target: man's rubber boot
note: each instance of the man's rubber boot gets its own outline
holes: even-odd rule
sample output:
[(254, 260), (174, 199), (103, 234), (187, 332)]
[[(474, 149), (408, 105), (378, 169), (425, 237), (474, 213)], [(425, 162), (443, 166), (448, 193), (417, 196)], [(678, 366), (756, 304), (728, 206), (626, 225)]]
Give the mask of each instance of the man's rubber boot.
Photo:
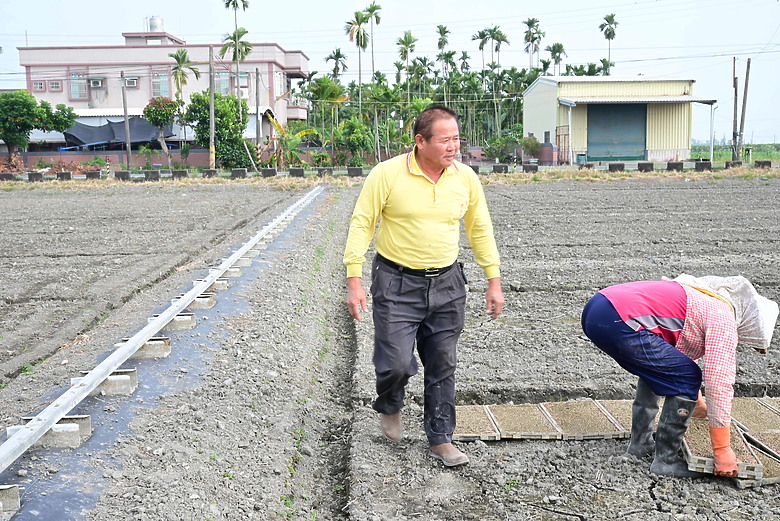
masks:
[(655, 474), (691, 478), (704, 476), (703, 473), (690, 471), (681, 450), (684, 435), (687, 430), (691, 414), (698, 401), (686, 399), (680, 396), (670, 396), (665, 398), (656, 433), (655, 444), (655, 456), (649, 471)]
[(659, 408), (659, 396), (655, 394), (646, 382), (641, 378), (639, 378), (636, 391), (636, 396), (632, 406), (632, 414), (631, 435), (629, 444), (626, 452), (640, 459), (646, 458), (654, 455), (655, 451), (655, 442), (653, 436), (655, 419)]

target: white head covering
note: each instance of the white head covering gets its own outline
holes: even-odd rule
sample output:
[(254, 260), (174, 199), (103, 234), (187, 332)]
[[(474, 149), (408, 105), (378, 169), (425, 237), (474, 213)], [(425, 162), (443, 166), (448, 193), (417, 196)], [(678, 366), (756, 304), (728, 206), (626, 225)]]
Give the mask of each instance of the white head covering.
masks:
[(739, 342), (764, 352), (769, 348), (779, 311), (777, 303), (758, 294), (749, 280), (741, 276), (720, 277), (716, 276), (695, 277), (685, 274), (681, 274), (673, 280), (682, 284), (709, 291), (726, 301), (732, 306), (738, 326), (737, 330)]

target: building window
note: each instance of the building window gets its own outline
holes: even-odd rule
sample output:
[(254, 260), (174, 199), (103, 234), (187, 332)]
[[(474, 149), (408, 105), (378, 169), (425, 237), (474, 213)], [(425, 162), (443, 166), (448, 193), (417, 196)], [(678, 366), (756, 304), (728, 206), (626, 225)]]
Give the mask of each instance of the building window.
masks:
[(70, 73), (70, 99), (77, 100), (86, 99), (88, 98), (87, 83), (87, 78), (85, 73)]
[(218, 72), (215, 76), (215, 92), (220, 93), (218, 94), (226, 95), (230, 93), (230, 78), (228, 72)]
[(152, 97), (170, 97), (170, 90), (169, 86), (168, 73), (163, 71), (152, 71)]
[(250, 74), (248, 73), (239, 73), (239, 87), (242, 89), (249, 89)]
[(62, 90), (62, 82), (59, 80), (49, 80), (48, 85), (48, 90), (52, 92), (61, 92)]
[(283, 72), (274, 72), (274, 95), (277, 97), (281, 96), (286, 93), (287, 89), (285, 89), (285, 76)]
[(43, 81), (33, 81), (32, 84), (32, 90), (36, 92), (40, 92), (45, 91), (45, 82)]

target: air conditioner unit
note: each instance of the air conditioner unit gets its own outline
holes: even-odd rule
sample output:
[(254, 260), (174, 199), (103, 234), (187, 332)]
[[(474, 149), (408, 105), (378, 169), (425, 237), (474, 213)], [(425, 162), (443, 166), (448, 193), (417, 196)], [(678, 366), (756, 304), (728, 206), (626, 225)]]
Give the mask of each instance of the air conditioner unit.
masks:
[(248, 93), (248, 89), (239, 89), (239, 97), (243, 99), (248, 99), (249, 95)]
[(89, 82), (90, 88), (103, 88), (104, 84), (103, 83), (103, 79), (90, 79)]
[(126, 78), (125, 81), (125, 86), (130, 88), (134, 88), (137, 87), (138, 83), (138, 79), (136, 78)]

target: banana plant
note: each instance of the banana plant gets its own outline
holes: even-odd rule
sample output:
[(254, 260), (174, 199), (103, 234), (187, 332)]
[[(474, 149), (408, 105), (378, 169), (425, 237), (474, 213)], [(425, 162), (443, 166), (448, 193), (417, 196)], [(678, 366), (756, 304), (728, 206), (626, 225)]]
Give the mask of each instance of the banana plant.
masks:
[[(291, 165), (299, 165), (303, 162), (301, 158), (303, 151), (299, 148), (304, 136), (318, 133), (313, 129), (305, 129), (291, 135), (269, 112), (268, 117), (277, 134), (275, 138), (276, 148), (271, 154), (271, 163), (276, 165), (278, 169), (282, 170)], [(267, 148), (271, 147), (270, 143)]]

